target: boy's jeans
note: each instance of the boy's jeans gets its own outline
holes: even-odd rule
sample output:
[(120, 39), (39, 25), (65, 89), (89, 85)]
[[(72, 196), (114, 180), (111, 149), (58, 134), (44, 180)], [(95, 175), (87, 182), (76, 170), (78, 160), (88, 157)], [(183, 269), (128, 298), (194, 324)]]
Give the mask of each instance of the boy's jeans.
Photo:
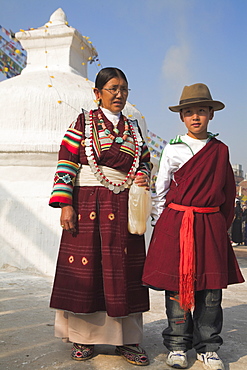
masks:
[(186, 351), (194, 347), (198, 353), (216, 351), (223, 342), (222, 338), (219, 335), (222, 329), (223, 315), (221, 306), (222, 296), (222, 289), (217, 289), (215, 290), (207, 290), (197, 291), (195, 294), (195, 308), (193, 313), (184, 311), (180, 306), (178, 300), (178, 292), (166, 291), (166, 311), (168, 319), (168, 327), (163, 331), (162, 335), (164, 339), (163, 343), (167, 347), (169, 351), (181, 350)]

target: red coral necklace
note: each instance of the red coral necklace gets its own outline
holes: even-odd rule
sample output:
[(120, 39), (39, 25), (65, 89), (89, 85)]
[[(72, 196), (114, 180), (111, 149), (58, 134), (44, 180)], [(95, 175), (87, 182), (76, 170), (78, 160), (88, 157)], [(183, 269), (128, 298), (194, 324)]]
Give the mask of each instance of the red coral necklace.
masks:
[[(127, 138), (127, 137), (131, 135), (129, 128), (128, 122), (126, 117), (124, 116), (123, 115), (124, 121), (124, 129), (123, 136), (121, 137), (119, 136), (115, 137), (106, 126), (104, 122), (103, 118), (100, 112), (98, 114), (98, 124), (101, 125), (107, 137), (108, 137), (113, 141), (118, 142), (116, 143), (122, 144)], [(119, 130), (115, 127), (113, 130), (114, 133), (118, 135), (119, 134)]]

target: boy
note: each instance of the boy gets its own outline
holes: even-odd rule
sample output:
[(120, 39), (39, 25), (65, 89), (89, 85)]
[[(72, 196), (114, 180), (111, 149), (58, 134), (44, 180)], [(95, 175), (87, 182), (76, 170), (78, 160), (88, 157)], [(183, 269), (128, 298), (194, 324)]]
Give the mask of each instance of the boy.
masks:
[(232, 169), (229, 160), (228, 147), (207, 131), (209, 121), (213, 119), (214, 112), (224, 108), (224, 103), (213, 100), (207, 85), (199, 83), (184, 87), (179, 105), (168, 108), (173, 112), (178, 112), (187, 129), (187, 135), (178, 136), (165, 147), (160, 163), (156, 186), (156, 212), (152, 215), (156, 223), (143, 272), (143, 284), (152, 288), (166, 291), (166, 311), (168, 319), (168, 327), (163, 332), (164, 345), (169, 349), (167, 364), (175, 368), (186, 368), (188, 364), (186, 351), (195, 347), (198, 360), (202, 361), (205, 368), (221, 370), (225, 367), (216, 352), (223, 342), (220, 334), (222, 327), (222, 288), (226, 288), (228, 284), (244, 282), (227, 233), (233, 219), (235, 194), (235, 183)]

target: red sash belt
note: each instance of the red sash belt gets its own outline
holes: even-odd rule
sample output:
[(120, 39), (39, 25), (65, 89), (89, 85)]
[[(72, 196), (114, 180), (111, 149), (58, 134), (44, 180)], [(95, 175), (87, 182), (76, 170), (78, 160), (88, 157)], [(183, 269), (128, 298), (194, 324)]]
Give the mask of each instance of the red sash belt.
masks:
[(218, 207), (202, 207), (186, 206), (173, 203), (169, 203), (168, 207), (174, 210), (180, 211), (184, 212), (180, 229), (180, 252), (179, 275), (179, 297), (180, 305), (186, 312), (194, 307), (194, 286), (196, 269), (195, 266), (195, 252), (194, 231), (193, 227), (194, 223), (194, 212), (201, 213), (214, 213), (219, 211), (221, 209)]

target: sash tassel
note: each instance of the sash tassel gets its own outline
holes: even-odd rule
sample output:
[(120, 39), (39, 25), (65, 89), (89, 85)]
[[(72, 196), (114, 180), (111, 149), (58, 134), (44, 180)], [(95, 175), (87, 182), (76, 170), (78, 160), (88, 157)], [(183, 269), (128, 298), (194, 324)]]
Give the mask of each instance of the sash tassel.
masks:
[(181, 308), (187, 311), (191, 310), (194, 306), (194, 286), (196, 274), (195, 257), (194, 225), (194, 212), (201, 213), (212, 213), (219, 212), (220, 208), (218, 207), (202, 207), (186, 206), (173, 203), (169, 203), (168, 207), (174, 210), (180, 211), (184, 212), (180, 229), (180, 250), (179, 273), (179, 300)]

